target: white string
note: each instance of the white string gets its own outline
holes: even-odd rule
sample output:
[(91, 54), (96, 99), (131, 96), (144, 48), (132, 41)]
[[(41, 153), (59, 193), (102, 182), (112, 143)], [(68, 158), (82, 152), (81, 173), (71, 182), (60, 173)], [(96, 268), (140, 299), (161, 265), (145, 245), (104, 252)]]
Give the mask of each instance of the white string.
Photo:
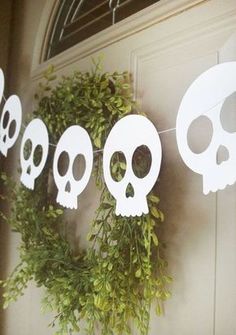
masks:
[[(158, 134), (166, 133), (167, 132), (175, 131), (177, 129), (175, 128), (168, 128), (170, 129), (163, 130), (158, 132)], [(94, 150), (93, 153), (95, 154), (101, 152), (103, 152), (103, 149), (97, 149), (99, 150)], [(58, 146), (54, 144), (49, 142), (49, 145), (53, 147), (57, 147)], [(25, 130), (27, 126), (23, 123), (22, 122), (22, 126)], [(4, 95), (3, 93), (3, 98), (6, 103), (7, 100)]]
[(158, 134), (160, 134), (168, 132), (174, 131), (177, 129), (175, 128), (168, 128), (170, 129), (163, 130), (158, 132)]

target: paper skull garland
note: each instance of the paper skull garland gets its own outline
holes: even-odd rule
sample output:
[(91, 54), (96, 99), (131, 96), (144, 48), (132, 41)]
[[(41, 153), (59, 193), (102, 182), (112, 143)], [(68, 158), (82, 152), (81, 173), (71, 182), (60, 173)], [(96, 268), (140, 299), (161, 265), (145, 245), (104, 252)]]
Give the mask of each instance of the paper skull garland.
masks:
[(20, 159), (21, 167), (22, 171), (21, 176), (21, 181), (26, 187), (30, 189), (34, 189), (35, 179), (39, 176), (43, 169), (45, 165), (48, 154), (49, 141), (48, 132), (46, 127), (44, 123), (39, 119), (35, 119), (30, 122), (25, 131), (21, 142)]
[[(211, 68), (199, 76), (191, 85), (185, 94), (183, 98), (178, 112), (176, 128), (177, 143), (179, 151), (185, 163), (189, 168), (203, 176), (203, 193), (207, 194), (211, 191), (216, 191), (224, 188), (228, 185), (232, 185), (236, 180), (236, 133), (230, 133), (224, 130), (221, 124), (220, 115), (222, 107), (226, 98), (236, 91), (236, 62), (230, 62), (217, 65)], [(210, 144), (204, 152), (197, 154), (192, 152), (188, 144), (187, 137), (189, 128), (192, 122), (200, 116), (205, 116), (211, 121), (213, 129), (213, 136)], [(228, 160), (224, 161), (219, 164), (217, 162), (217, 152), (222, 145), (228, 152), (229, 156)]]
[[(109, 190), (116, 200), (116, 215), (127, 216), (140, 216), (143, 214), (147, 214), (149, 210), (148, 208), (146, 196), (150, 192), (158, 177), (160, 169), (162, 153), (160, 138), (154, 126), (146, 117), (138, 115), (129, 115), (118, 121), (112, 129), (108, 137), (104, 147), (103, 164), (105, 182)], [(144, 145), (147, 146), (151, 154), (151, 166), (148, 174), (144, 178), (140, 178), (135, 175), (132, 165), (132, 160), (135, 150), (139, 147)], [(126, 161), (126, 170), (123, 179), (119, 181), (113, 180), (110, 169), (110, 165), (113, 154), (117, 152), (121, 152), (124, 154)], [(131, 184), (134, 191), (133, 197), (127, 197), (126, 193), (128, 185)]]
[(20, 99), (15, 95), (11, 95), (7, 100), (4, 106), (0, 121), (0, 153), (1, 151), (4, 156), (7, 156), (8, 149), (10, 149), (15, 143), (18, 137), (20, 131), (22, 119), (22, 109)]
[[(53, 165), (53, 172), (56, 185), (58, 189), (57, 200), (62, 206), (73, 209), (77, 209), (77, 199), (78, 195), (82, 193), (88, 183), (89, 179), (91, 175), (93, 163), (93, 150), (91, 141), (89, 136), (86, 130), (78, 125), (75, 125), (70, 127), (64, 132), (59, 141), (56, 148)], [(78, 155), (82, 155), (84, 157), (86, 166), (84, 173), (81, 179), (77, 181), (73, 173), (73, 165)], [(58, 163), (60, 158), (63, 153), (67, 153), (69, 160), (67, 170), (63, 175), (60, 174), (59, 169)]]

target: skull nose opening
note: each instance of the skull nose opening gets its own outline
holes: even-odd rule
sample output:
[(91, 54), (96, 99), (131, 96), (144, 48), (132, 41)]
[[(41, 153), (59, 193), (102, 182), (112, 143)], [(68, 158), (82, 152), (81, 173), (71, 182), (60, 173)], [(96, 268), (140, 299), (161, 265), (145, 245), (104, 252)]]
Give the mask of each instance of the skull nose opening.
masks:
[(68, 181), (65, 187), (65, 192), (70, 193), (71, 191), (71, 185), (69, 181)]
[(29, 175), (31, 174), (31, 166), (28, 166), (26, 173)]
[(218, 165), (219, 165), (228, 160), (229, 158), (229, 152), (227, 148), (225, 146), (221, 145), (218, 149), (216, 156), (216, 161)]
[(134, 197), (134, 189), (131, 183), (130, 182), (127, 186), (126, 191), (126, 198), (133, 197)]
[(3, 139), (3, 143), (7, 142), (6, 141), (6, 135), (4, 135)]

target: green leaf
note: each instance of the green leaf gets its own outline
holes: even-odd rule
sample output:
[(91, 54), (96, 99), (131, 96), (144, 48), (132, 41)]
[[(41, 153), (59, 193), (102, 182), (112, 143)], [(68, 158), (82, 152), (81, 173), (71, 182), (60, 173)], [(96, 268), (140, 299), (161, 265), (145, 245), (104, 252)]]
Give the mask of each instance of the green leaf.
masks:
[(87, 241), (93, 241), (95, 239), (96, 235), (97, 234), (94, 234), (90, 232), (89, 232), (87, 236)]
[(163, 315), (162, 314), (162, 309), (160, 304), (157, 304), (156, 310), (156, 314), (159, 316)]
[(122, 85), (122, 88), (125, 89), (129, 89), (130, 87), (130, 85), (126, 83)]
[(57, 77), (56, 75), (51, 75), (49, 76), (48, 77), (49, 82), (50, 81), (54, 81)]
[(159, 242), (158, 243), (158, 239), (155, 233), (153, 231), (152, 236), (153, 243), (156, 245), (154, 246), (158, 246)]
[(126, 163), (122, 162), (119, 163), (121, 169), (124, 170), (126, 170)]
[(160, 218), (160, 214), (156, 207), (151, 207), (151, 214), (156, 218)]
[(100, 137), (96, 137), (94, 140), (94, 145), (98, 148), (100, 149), (101, 147), (101, 138)]
[(101, 206), (102, 206), (103, 209), (109, 209), (114, 206), (113, 205), (113, 204), (108, 202), (103, 202)]
[(6, 300), (3, 304), (2, 308), (5, 309), (7, 309), (9, 305), (9, 302), (7, 301)]
[(106, 290), (107, 292), (111, 292), (111, 286), (109, 282), (106, 282), (106, 286), (105, 284)]
[(111, 171), (114, 176), (117, 171), (119, 166), (119, 162), (116, 162), (116, 163), (112, 165)]
[(163, 275), (163, 280), (165, 280), (165, 282), (169, 284), (172, 283), (173, 280), (172, 277), (165, 275), (164, 277)]
[(157, 204), (161, 201), (160, 200), (157, 196), (153, 195), (149, 195), (148, 198), (148, 200), (156, 204)]
[(142, 273), (141, 268), (139, 268), (135, 273), (135, 277), (138, 278), (140, 278)]
[(167, 291), (163, 293), (165, 294), (164, 295), (165, 299), (169, 299), (171, 297), (171, 293), (168, 291)]
[(159, 211), (161, 223), (162, 222), (164, 221), (164, 216), (163, 212)]

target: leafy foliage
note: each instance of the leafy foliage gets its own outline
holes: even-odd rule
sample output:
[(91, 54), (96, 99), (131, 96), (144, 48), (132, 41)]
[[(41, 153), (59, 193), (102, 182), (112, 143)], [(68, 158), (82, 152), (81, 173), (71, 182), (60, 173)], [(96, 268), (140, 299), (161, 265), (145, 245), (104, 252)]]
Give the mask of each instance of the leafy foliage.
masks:
[[(45, 74), (45, 83), (40, 85), (40, 90), (35, 97), (38, 101), (38, 107), (33, 116), (42, 118), (49, 130), (50, 142), (56, 143), (66, 128), (74, 124), (79, 124), (88, 131), (93, 142), (95, 153), (94, 175), (97, 185), (101, 190), (100, 204), (90, 228), (88, 238), (90, 245), (87, 250), (79, 250), (76, 254), (66, 239), (61, 228), (64, 224), (64, 211), (53, 202), (54, 197), (48, 191), (48, 186), (53, 153), (52, 148), (43, 174), (37, 180), (34, 192), (16, 184), (3, 173), (1, 177), (8, 189), (7, 199), (11, 202), (11, 214), (8, 218), (2, 213), (1, 215), (11, 226), (14, 231), (21, 234), (22, 242), (19, 250), (21, 262), (7, 279), (1, 283), (4, 288), (4, 309), (21, 295), (30, 280), (34, 280), (39, 287), (46, 287), (43, 303), (44, 308), (57, 312), (51, 327), (58, 323), (59, 329), (56, 334), (60, 335), (79, 330), (80, 320), (84, 318), (87, 322), (87, 334), (92, 335), (99, 325), (101, 335), (131, 335), (130, 320), (134, 320), (141, 335), (148, 334), (150, 306), (155, 298), (157, 315), (161, 314), (163, 301), (170, 296), (168, 285), (172, 279), (166, 273), (167, 262), (163, 259), (161, 250), (163, 245), (159, 240), (157, 233), (164, 219), (164, 214), (158, 209), (159, 199), (152, 191), (148, 196), (149, 214), (138, 217), (127, 218), (115, 215), (115, 201), (106, 188), (102, 178), (102, 153), (98, 150), (103, 147), (108, 133), (117, 120), (129, 113), (134, 112), (135, 104), (132, 100), (132, 93), (130, 89), (130, 77), (128, 73), (101, 73), (98, 63), (94, 69), (88, 73), (76, 72), (71, 77), (63, 77), (53, 89), (50, 84), (56, 79), (51, 66)], [(119, 179), (127, 166), (118, 154), (112, 161), (112, 174)], [(146, 168), (144, 160), (137, 157), (136, 171), (142, 175), (142, 170)]]

